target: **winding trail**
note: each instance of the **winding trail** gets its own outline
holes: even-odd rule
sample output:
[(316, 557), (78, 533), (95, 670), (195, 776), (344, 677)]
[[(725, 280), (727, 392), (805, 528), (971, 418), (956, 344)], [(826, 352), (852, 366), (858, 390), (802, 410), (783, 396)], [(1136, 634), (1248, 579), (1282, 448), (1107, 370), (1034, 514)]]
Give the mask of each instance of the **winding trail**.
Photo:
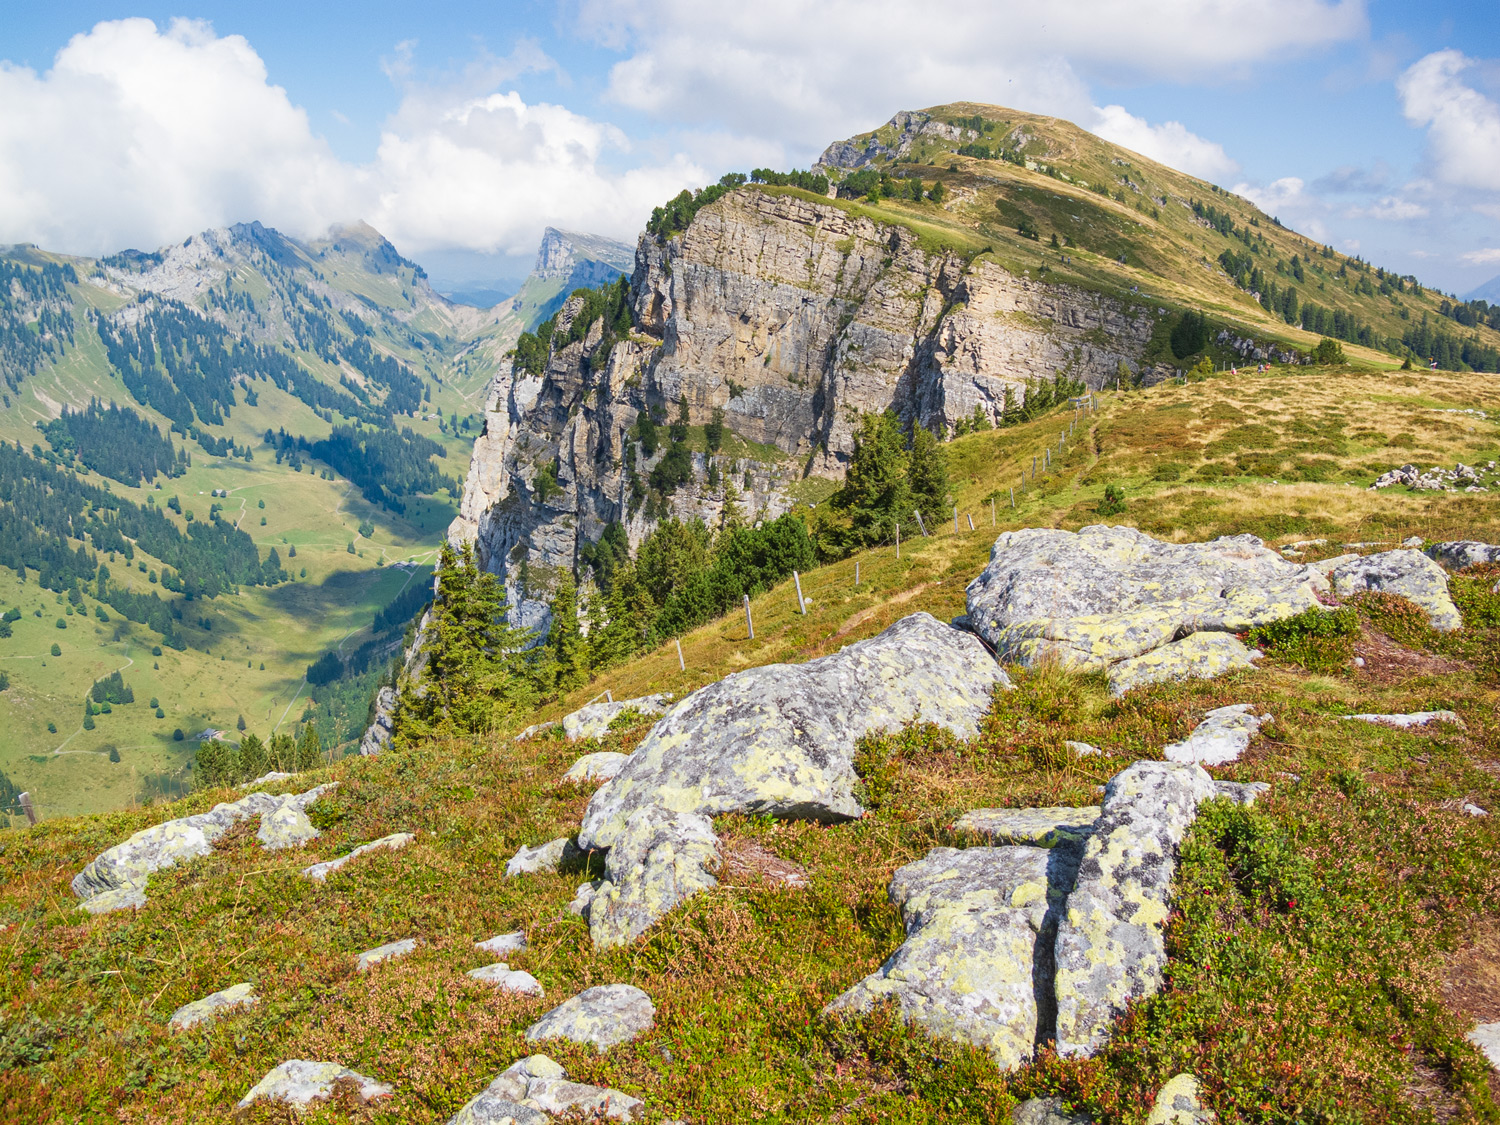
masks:
[[(85, 730), (81, 724), (60, 744), (51, 752), (55, 756), (67, 753), (96, 753), (87, 751), (66, 751), (65, 747), (76, 737)], [(126, 656), (126, 663), (113, 671), (122, 672), (134, 664), (134, 659)]]

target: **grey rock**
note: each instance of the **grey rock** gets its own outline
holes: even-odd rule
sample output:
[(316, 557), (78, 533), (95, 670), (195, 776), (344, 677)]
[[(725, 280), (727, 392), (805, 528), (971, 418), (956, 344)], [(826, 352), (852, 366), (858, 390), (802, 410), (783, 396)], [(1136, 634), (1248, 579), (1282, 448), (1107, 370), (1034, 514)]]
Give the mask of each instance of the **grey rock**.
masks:
[(1099, 805), (1079, 808), (1068, 807), (977, 809), (966, 813), (956, 821), (954, 828), (974, 832), (988, 837), (992, 845), (1026, 845), (1048, 848), (1067, 843), (1080, 844), (1092, 833), (1095, 821), (1102, 811)]
[(1466, 1039), (1482, 1053), (1496, 1071), (1500, 1071), (1500, 1021), (1479, 1025), (1466, 1034)]
[(1365, 591), (1382, 592), (1406, 597), (1425, 611), (1433, 628), (1444, 632), (1461, 628), (1462, 619), (1448, 592), (1446, 575), (1439, 564), (1416, 550), (1393, 550), (1348, 561), (1331, 570), (1330, 577), (1336, 593), (1343, 598)]
[(1475, 541), (1452, 541), (1433, 544), (1425, 550), (1427, 556), (1451, 570), (1456, 570), (1483, 563), (1500, 563), (1500, 545), (1487, 544)]
[(719, 844), (708, 817), (648, 806), (632, 813), (607, 853), (605, 878), (589, 904), (590, 933), (596, 948), (607, 948), (631, 943), (665, 913), (690, 896), (717, 886), (717, 880), (707, 871), (719, 858)]
[(1104, 753), (1101, 749), (1088, 743), (1071, 740), (1064, 740), (1064, 747), (1080, 757), (1098, 756)]
[(658, 722), (617, 776), (594, 793), (583, 819), (578, 845), (588, 849), (612, 846), (633, 813), (649, 805), (710, 816), (733, 812), (833, 821), (856, 817), (863, 811), (854, 797), (853, 753), (857, 740), (866, 733), (897, 729), (918, 716), (968, 738), (975, 734), (995, 688), (1010, 682), (978, 638), (921, 613), (903, 619), (879, 635), (803, 665), (772, 665), (736, 673), (687, 697)]
[(561, 837), (535, 847), (521, 846), (513, 857), (506, 863), (505, 877), (513, 877), (524, 874), (538, 874), (555, 873), (566, 867), (577, 863), (582, 857), (581, 853), (568, 837)]
[(1270, 790), (1270, 784), (1265, 782), (1254, 782), (1242, 783), (1214, 780), (1213, 785), (1213, 796), (1226, 798), (1236, 804), (1248, 807), (1253, 805), (1260, 795)]
[(335, 1082), (352, 1082), (358, 1101), (368, 1103), (390, 1095), (395, 1091), (390, 1087), (338, 1064), (303, 1060), (290, 1060), (275, 1067), (240, 1100), (237, 1108), (246, 1109), (257, 1101), (280, 1102), (296, 1107), (305, 1107), (313, 1102), (330, 1098), (334, 1092)]
[(528, 740), (536, 735), (554, 728), (560, 724), (555, 720), (551, 720), (529, 726), (516, 735), (514, 741), (519, 742)]
[(320, 835), (302, 808), (291, 804), (284, 804), (273, 812), (263, 815), (257, 833), (257, 839), (266, 850), (276, 850), (303, 845)]
[(673, 697), (670, 693), (659, 693), (633, 699), (600, 702), (587, 705), (565, 716), (562, 721), (566, 736), (570, 739), (601, 738), (608, 733), (609, 726), (619, 715), (628, 710), (633, 710), (647, 717), (660, 715), (667, 709)]
[(176, 1032), (190, 1029), (199, 1023), (214, 1019), (236, 1008), (251, 1007), (260, 1002), (254, 991), (254, 985), (250, 983), (240, 983), (179, 1007), (168, 1020), (170, 1028)]
[(358, 955), (356, 965), (358, 971), (362, 973), (366, 972), (376, 965), (387, 960), (398, 958), (416, 950), (418, 943), (416, 939), (404, 939), (383, 944)]
[(296, 774), (278, 771), (271, 771), (255, 779), (241, 784), (238, 788), (245, 790), (250, 790), (262, 785), (267, 785), (293, 778)]
[(595, 879), (579, 885), (573, 898), (568, 905), (567, 912), (588, 919), (593, 900), (604, 883), (604, 879)]
[(1161, 682), (1178, 682), (1191, 679), (1211, 679), (1232, 671), (1253, 669), (1256, 661), (1263, 655), (1260, 650), (1247, 648), (1235, 635), (1219, 632), (1199, 632), (1114, 664), (1107, 673), (1112, 696), (1118, 697), (1133, 689)]
[(391, 686), (382, 686), (376, 694), (374, 712), (370, 723), (361, 739), (358, 752), (365, 757), (379, 754), (390, 747), (394, 724), (394, 715), (398, 700), (396, 691)]
[(1015, 1125), (1090, 1125), (1092, 1119), (1086, 1115), (1066, 1113), (1064, 1099), (1055, 1097), (1031, 1099), (1021, 1103), (1012, 1110), (1011, 1122)]
[(1237, 760), (1248, 747), (1250, 742), (1261, 726), (1271, 721), (1270, 714), (1256, 715), (1254, 704), (1241, 704), (1217, 708), (1207, 712), (1203, 720), (1185, 740), (1167, 745), (1162, 752), (1167, 761), (1216, 767)]
[(564, 775), (562, 780), (566, 782), (581, 783), (589, 781), (607, 781), (616, 776), (628, 760), (628, 755), (610, 751), (603, 751), (584, 755), (577, 760)]
[(550, 1011), (526, 1031), (525, 1038), (532, 1042), (555, 1038), (563, 1038), (577, 1043), (593, 1045), (601, 1055), (613, 1046), (634, 1038), (654, 1026), (655, 1009), (646, 993), (631, 985), (615, 984), (589, 988)]
[(1413, 713), (1362, 713), (1343, 716), (1346, 721), (1358, 721), (1401, 729), (1409, 729), (1423, 726), (1433, 723), (1443, 723), (1463, 728), (1465, 725), (1459, 715), (1451, 710), (1439, 710)]
[(1486, 817), (1490, 815), (1488, 811), (1470, 802), (1466, 802), (1461, 805), (1462, 812), (1472, 817)]
[(1103, 1042), (1110, 1021), (1124, 1011), (1129, 1002), (1159, 990), (1166, 958), (1162, 926), (1168, 915), (1170, 886), (1176, 865), (1176, 850), (1196, 814), (1198, 802), (1215, 796), (1212, 778), (1198, 765), (1143, 761), (1134, 763), (1107, 783), (1102, 812), (1086, 845), (1077, 880), (1057, 930), (1056, 947), (1057, 1049), (1064, 1056), (1089, 1055)]
[(1179, 1074), (1168, 1081), (1159, 1093), (1146, 1125), (1210, 1125), (1217, 1120), (1215, 1115), (1202, 1104), (1196, 1079), (1192, 1075)]
[(521, 970), (512, 970), (505, 961), (467, 971), (467, 976), (478, 981), (489, 984), (500, 990), (540, 997), (544, 995), (543, 987), (532, 974)]
[(525, 950), (528, 945), (525, 933), (520, 931), (496, 935), (486, 940), (476, 942), (475, 947), (483, 951), (497, 955)]
[(564, 1069), (547, 1055), (537, 1054), (518, 1060), (499, 1075), (480, 1096), (467, 1104), (447, 1125), (541, 1125), (552, 1120), (547, 1114), (578, 1114), (590, 1119), (605, 1118), (621, 1121), (639, 1120), (644, 1108), (641, 1101), (619, 1091), (567, 1081)]
[(316, 882), (324, 882), (329, 875), (339, 870), (355, 859), (370, 852), (384, 849), (399, 850), (405, 847), (415, 838), (415, 834), (402, 832), (389, 835), (357, 847), (342, 857), (316, 864), (302, 870), (302, 876)]

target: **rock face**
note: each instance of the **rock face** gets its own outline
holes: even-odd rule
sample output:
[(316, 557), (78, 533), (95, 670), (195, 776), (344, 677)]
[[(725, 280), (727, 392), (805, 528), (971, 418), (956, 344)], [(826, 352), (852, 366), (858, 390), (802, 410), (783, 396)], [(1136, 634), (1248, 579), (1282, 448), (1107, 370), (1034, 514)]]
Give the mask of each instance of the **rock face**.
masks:
[(576, 1114), (591, 1120), (605, 1118), (621, 1121), (636, 1121), (642, 1114), (644, 1103), (617, 1090), (569, 1082), (563, 1067), (546, 1055), (538, 1054), (520, 1059), (505, 1070), (479, 1095), (449, 1120), (448, 1125), (545, 1125), (553, 1119), (548, 1114)]
[(369, 756), (377, 754), (389, 747), (392, 736), (397, 699), (397, 692), (391, 686), (382, 686), (376, 694), (374, 711), (371, 722), (361, 740), (359, 749), (360, 755)]
[(208, 812), (170, 821), (137, 832), (124, 842), (103, 852), (72, 880), (72, 888), (86, 910), (96, 914), (144, 904), (146, 884), (152, 872), (210, 853), (214, 841), (235, 824), (257, 815), (263, 819), (259, 837), (268, 849), (294, 845), (317, 836), (303, 810), (332, 786), (323, 785), (298, 795), (277, 797), (254, 792), (237, 801), (217, 805)]
[(588, 905), (591, 937), (596, 947), (605, 948), (631, 943), (672, 907), (692, 895), (717, 886), (717, 881), (707, 870), (719, 859), (719, 843), (708, 818), (692, 813), (674, 812), (653, 805), (635, 810), (615, 839), (606, 857), (606, 876)]
[(168, 1022), (173, 1031), (187, 1030), (198, 1024), (215, 1018), (237, 1008), (254, 1006), (259, 1002), (252, 983), (240, 983), (187, 1004), (174, 1011)]
[(332, 874), (357, 858), (370, 852), (384, 849), (399, 850), (407, 846), (416, 836), (412, 833), (395, 833), (357, 847), (342, 857), (313, 865), (303, 870), (301, 874), (312, 881), (322, 883)]
[(613, 846), (633, 813), (648, 806), (708, 816), (736, 812), (833, 821), (859, 816), (863, 810), (853, 796), (855, 743), (865, 733), (895, 729), (918, 716), (971, 738), (996, 686), (1009, 681), (978, 639), (922, 613), (903, 619), (878, 636), (802, 665), (771, 665), (736, 673), (689, 696), (657, 723), (619, 774), (594, 794), (583, 819), (578, 846), (587, 849)]
[(616, 984), (590, 988), (548, 1012), (525, 1032), (526, 1039), (533, 1042), (554, 1038), (564, 1038), (577, 1043), (593, 1045), (600, 1054), (617, 1044), (634, 1038), (654, 1026), (655, 1009), (646, 993), (635, 986)]
[(359, 1102), (367, 1103), (393, 1094), (392, 1088), (338, 1064), (301, 1060), (290, 1060), (275, 1067), (240, 1100), (237, 1107), (243, 1110), (258, 1101), (281, 1102), (296, 1107), (305, 1107), (313, 1102), (332, 1098), (337, 1083), (347, 1083), (351, 1085)]
[(1253, 536), (1240, 535), (1197, 544), (1167, 544), (1133, 529), (1094, 525), (1075, 533), (1051, 529), (1030, 529), (1004, 533), (996, 540), (987, 569), (967, 587), (967, 608), (972, 627), (992, 646), (1002, 661), (1028, 664), (1052, 658), (1068, 666), (1108, 670), (1116, 695), (1136, 685), (1172, 678), (1213, 675), (1249, 663), (1252, 654), (1231, 634), (1315, 607), (1320, 575), (1286, 561)]
[(590, 704), (564, 717), (562, 721), (568, 739), (599, 738), (606, 734), (611, 723), (626, 710), (633, 710), (647, 717), (661, 715), (670, 704), (672, 697), (670, 693), (659, 693), (639, 698)]
[(1349, 560), (1332, 569), (1330, 577), (1336, 592), (1343, 598), (1365, 591), (1381, 592), (1403, 596), (1419, 606), (1427, 613), (1433, 629), (1451, 631), (1462, 627), (1462, 619), (1448, 592), (1446, 574), (1436, 562), (1416, 550), (1397, 550)]
[(1500, 545), (1487, 544), (1475, 541), (1455, 541), (1435, 544), (1426, 549), (1426, 555), (1445, 567), (1455, 570), (1474, 565), (1485, 563), (1500, 563)]
[(1238, 760), (1262, 725), (1271, 721), (1271, 715), (1256, 715), (1254, 704), (1239, 704), (1208, 710), (1203, 720), (1184, 741), (1167, 745), (1162, 752), (1167, 761), (1181, 763), (1194, 763), (1205, 766), (1215, 766)]

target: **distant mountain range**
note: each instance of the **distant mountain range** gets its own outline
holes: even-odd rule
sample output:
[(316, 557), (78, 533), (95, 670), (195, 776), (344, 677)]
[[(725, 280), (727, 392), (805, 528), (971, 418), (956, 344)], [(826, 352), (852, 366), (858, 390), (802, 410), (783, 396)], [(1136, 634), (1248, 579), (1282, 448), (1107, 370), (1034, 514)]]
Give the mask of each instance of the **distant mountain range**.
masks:
[(1500, 304), (1500, 275), (1496, 275), (1464, 296), (1466, 300), (1483, 300), (1493, 304)]

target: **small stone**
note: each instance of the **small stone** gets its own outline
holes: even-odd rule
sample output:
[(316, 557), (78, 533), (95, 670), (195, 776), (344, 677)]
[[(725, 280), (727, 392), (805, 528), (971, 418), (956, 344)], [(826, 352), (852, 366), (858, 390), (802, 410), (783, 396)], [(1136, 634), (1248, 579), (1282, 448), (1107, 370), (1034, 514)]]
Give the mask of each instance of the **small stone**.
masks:
[(266, 785), (281, 781), (287, 780), (295, 776), (291, 773), (276, 771), (271, 771), (253, 780), (241, 784), (238, 788), (242, 790), (250, 790), (262, 785)]
[(524, 931), (517, 931), (498, 935), (485, 940), (476, 942), (475, 947), (482, 951), (497, 955), (525, 950), (528, 944)]
[(988, 837), (992, 845), (1028, 845), (1049, 848), (1065, 843), (1082, 843), (1092, 833), (1094, 823), (1102, 811), (1098, 805), (1080, 808), (1056, 807), (1012, 809), (976, 809), (965, 814), (956, 821), (954, 829), (969, 831)]
[(602, 751), (581, 756), (563, 776), (562, 780), (566, 782), (581, 783), (589, 781), (606, 781), (616, 776), (630, 757), (621, 753), (609, 751)]
[(1062, 1098), (1051, 1097), (1030, 1099), (1016, 1106), (1012, 1111), (1011, 1120), (1013, 1125), (1091, 1125), (1092, 1118), (1082, 1114), (1072, 1114), (1065, 1112), (1065, 1104)]
[[(1269, 783), (1263, 782), (1240, 783), (1215, 780), (1213, 784), (1213, 795), (1227, 798), (1237, 804), (1248, 807), (1253, 805), (1259, 796), (1270, 789)], [(1283, 775), (1295, 780), (1300, 780), (1294, 775)]]
[(383, 849), (398, 850), (404, 848), (415, 838), (415, 834), (402, 832), (389, 835), (358, 847), (341, 857), (305, 868), (301, 873), (304, 877), (316, 882), (325, 882), (328, 876), (358, 857), (372, 851)]
[(514, 856), (506, 863), (505, 877), (513, 877), (524, 874), (543, 874), (556, 873), (567, 863), (574, 862), (579, 855), (578, 850), (568, 837), (561, 837), (535, 847), (521, 846)]
[(1486, 817), (1490, 815), (1487, 811), (1471, 802), (1465, 802), (1461, 807), (1463, 812), (1472, 817)]
[(1202, 1105), (1196, 1080), (1192, 1075), (1179, 1074), (1168, 1081), (1159, 1093), (1151, 1113), (1147, 1120), (1147, 1125), (1210, 1125), (1217, 1120), (1215, 1114)]
[(1241, 704), (1217, 708), (1207, 712), (1203, 720), (1185, 740), (1165, 746), (1163, 756), (1167, 761), (1216, 766), (1237, 760), (1261, 726), (1271, 721), (1271, 715), (1254, 715), (1255, 704)]
[(603, 879), (594, 879), (579, 886), (573, 898), (568, 905), (567, 910), (570, 914), (580, 916), (587, 920), (592, 903), (604, 881)]
[(1063, 746), (1079, 757), (1099, 756), (1104, 753), (1101, 749), (1085, 742), (1065, 740)]
[(1466, 1039), (1483, 1054), (1495, 1070), (1500, 1071), (1500, 1022), (1494, 1022), (1476, 1026), (1473, 1030), (1466, 1034)]
[(1343, 716), (1346, 721), (1351, 720), (1403, 729), (1409, 729), (1433, 723), (1445, 723), (1464, 729), (1465, 725), (1460, 717), (1450, 709), (1424, 712), (1388, 714), (1374, 713), (1363, 713)]
[(547, 1055), (537, 1054), (518, 1060), (499, 1075), (480, 1096), (474, 1099), (449, 1121), (448, 1125), (544, 1125), (552, 1120), (547, 1114), (584, 1116), (591, 1120), (603, 1117), (621, 1121), (632, 1121), (639, 1118), (644, 1108), (639, 1100), (616, 1090), (567, 1081), (564, 1069)]
[(338, 1064), (303, 1060), (290, 1060), (275, 1067), (239, 1101), (237, 1108), (244, 1109), (258, 1101), (282, 1102), (295, 1107), (304, 1107), (315, 1101), (327, 1099), (333, 1095), (336, 1083), (345, 1082), (352, 1083), (358, 1101), (364, 1104), (394, 1093), (393, 1088)]
[(1366, 666), (1366, 662), (1363, 657), (1356, 656), (1353, 661), (1354, 666), (1362, 668)]
[(177, 1009), (167, 1021), (173, 1031), (185, 1031), (200, 1023), (215, 1018), (235, 1008), (255, 1006), (259, 1001), (254, 992), (254, 986), (250, 983), (240, 983), (191, 1002)]
[(530, 973), (520, 970), (513, 970), (504, 962), (498, 962), (493, 964), (468, 971), (467, 976), (478, 981), (492, 985), (501, 990), (540, 997), (544, 995), (543, 987)]
[(616, 984), (592, 987), (552, 1009), (526, 1031), (525, 1038), (533, 1042), (560, 1037), (581, 1044), (592, 1044), (601, 1055), (614, 1045), (635, 1038), (654, 1026), (655, 1009), (646, 993), (631, 985)]
[(418, 944), (416, 939), (405, 939), (384, 944), (359, 954), (357, 958), (357, 970), (362, 973), (366, 972), (375, 965), (387, 960), (401, 957), (415, 950)]

